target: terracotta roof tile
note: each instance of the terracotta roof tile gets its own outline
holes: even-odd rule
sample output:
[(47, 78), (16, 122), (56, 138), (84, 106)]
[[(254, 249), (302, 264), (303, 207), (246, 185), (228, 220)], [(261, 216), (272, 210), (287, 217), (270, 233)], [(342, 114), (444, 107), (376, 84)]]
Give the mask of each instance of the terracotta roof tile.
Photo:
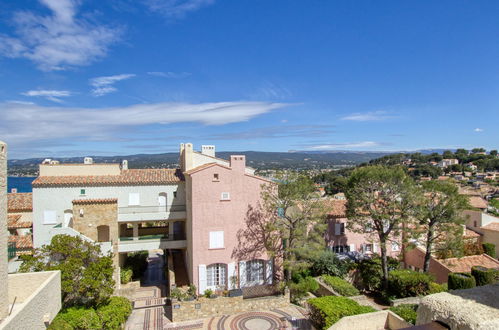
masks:
[(32, 193), (8, 193), (8, 212), (23, 212), (32, 211)]
[(106, 204), (117, 203), (118, 199), (116, 198), (108, 198), (106, 199), (87, 199), (73, 200), (72, 203), (75, 204)]
[(494, 268), (499, 269), (499, 261), (496, 260), (485, 254), (479, 255), (467, 256), (460, 258), (438, 259), (437, 261), (453, 272), (470, 272), (472, 266), (482, 266), (488, 268)]
[(32, 235), (26, 235), (22, 236), (12, 235), (13, 236), (9, 236), (8, 241), (10, 243), (14, 242), (16, 245), (16, 249), (32, 249), (33, 247)]
[(466, 228), (465, 235), (464, 233), (464, 238), (476, 238), (481, 236), (480, 234), (470, 229)]
[(470, 205), (475, 208), (485, 209), (488, 207), (488, 203), (482, 198), (478, 196), (470, 196), (469, 199)]
[(19, 214), (15, 214), (13, 215), (9, 214), (8, 217), (8, 229), (27, 228), (31, 228), (32, 226), (32, 222), (30, 221), (18, 221), (20, 220), (22, 216)]
[(89, 186), (112, 185), (142, 185), (165, 184), (177, 183), (185, 180), (184, 177), (180, 169), (131, 169), (127, 170), (123, 170), (120, 175), (85, 176), (40, 176), (32, 182), (33, 187), (58, 186)]
[(492, 230), (493, 231), (498, 231), (499, 233), (499, 223), (497, 222), (492, 222), (494, 223), (490, 223), (485, 226), (481, 227), (484, 229)]
[(347, 200), (329, 199), (328, 198), (326, 207), (329, 209), (328, 215), (334, 217), (346, 217), (346, 208)]

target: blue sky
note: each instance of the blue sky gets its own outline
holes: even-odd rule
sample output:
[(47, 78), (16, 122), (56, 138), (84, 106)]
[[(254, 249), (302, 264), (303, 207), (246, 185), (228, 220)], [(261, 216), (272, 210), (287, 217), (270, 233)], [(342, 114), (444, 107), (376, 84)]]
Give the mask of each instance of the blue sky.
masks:
[(499, 1), (408, 1), (168, 0), (32, 0), (0, 1), (0, 139), (10, 143), (10, 158), (155, 153), (177, 151), (179, 143), (216, 144), (217, 150), (238, 151), (249, 150), (272, 151), (303, 150), (413, 150), (423, 148), (483, 147), (493, 149), (498, 147), (499, 135), (499, 38)]

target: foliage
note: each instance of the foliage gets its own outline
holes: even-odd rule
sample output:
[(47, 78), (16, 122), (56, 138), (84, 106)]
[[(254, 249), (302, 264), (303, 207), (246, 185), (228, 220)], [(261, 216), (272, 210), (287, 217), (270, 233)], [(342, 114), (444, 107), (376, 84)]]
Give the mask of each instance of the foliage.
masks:
[(353, 171), (349, 179), (346, 194), (348, 200), (347, 207), (347, 216), (349, 220), (347, 226), (352, 232), (365, 233), (365, 227), (373, 228), (371, 238), (379, 243), (381, 252), (382, 278), (382, 285), (386, 288), (388, 279), (387, 244), (391, 239), (399, 237), (406, 226), (407, 221), (414, 215), (417, 191), (413, 181), (401, 167), (378, 166), (360, 167)]
[(406, 321), (412, 324), (415, 324), (417, 317), (417, 311), (418, 305), (416, 304), (400, 304), (402, 305), (391, 307), (389, 310), (393, 312), (402, 318)]
[(209, 289), (206, 289), (204, 292), (204, 296), (208, 298), (212, 297), (214, 294), (213, 290)]
[(195, 285), (194, 284), (190, 284), (188, 287), (187, 294), (192, 297), (196, 297), (197, 295), (197, 289)]
[(125, 268), (125, 267), (120, 270), (120, 276), (121, 284), (126, 284), (130, 282), (132, 280), (133, 272), (131, 268)]
[(53, 319), (53, 320), (50, 324), (47, 329), (50, 330), (73, 330), (74, 328), (67, 322), (60, 317), (59, 314)]
[(477, 242), (466, 240), (463, 244), (463, 252), (464, 256), (479, 255), (484, 253), (484, 251), (482, 245)]
[(476, 282), (474, 277), (471, 274), (467, 273), (449, 273), (448, 278), (448, 289), (451, 290), (455, 290), (472, 288), (476, 286)]
[(64, 321), (68, 323), (73, 329), (102, 329), (102, 323), (97, 313), (93, 308), (77, 307), (71, 307), (61, 312), (60, 312), (56, 318), (60, 317)]
[(430, 275), (425, 273), (421, 273), (407, 269), (403, 269), (399, 270), (394, 270), (390, 272), (388, 284), (388, 288), (389, 294), (399, 298), (422, 296), (429, 294), (430, 290), (430, 285), (433, 279)]
[(128, 268), (132, 269), (132, 276), (135, 281), (141, 278), (147, 268), (148, 251), (138, 251), (140, 252), (129, 253), (125, 260), (124, 268)]
[(488, 269), (484, 267), (478, 266), (473, 266), (471, 269), (471, 275), (475, 278), (476, 284), (477, 286), (481, 286), (489, 284), (494, 283), (497, 271), (493, 269)]
[[(381, 262), (381, 258), (375, 257), (376, 258), (367, 259), (363, 260), (358, 263), (357, 268), (359, 272), (363, 282), (365, 288), (370, 291), (378, 291), (381, 289), (382, 269)], [(395, 258), (388, 257), (387, 261), (388, 265), (388, 270), (391, 271), (399, 268), (399, 263)]]
[(311, 308), (310, 318), (318, 329), (327, 329), (342, 318), (342, 317), (367, 313), (373, 312), (377, 311), (374, 308), (360, 305), (355, 301), (345, 297), (335, 296), (326, 296), (324, 297), (309, 299), (307, 302)]
[(433, 294), (443, 292), (447, 292), (448, 290), (447, 283), (439, 284), (435, 282), (431, 282), (429, 288), (429, 294)]
[(61, 286), (63, 307), (69, 307), (79, 305), (95, 306), (106, 302), (114, 290), (113, 270), (112, 259), (110, 255), (102, 257), (100, 247), (98, 244), (86, 241), (79, 237), (75, 237), (67, 235), (56, 235), (51, 239), (51, 244), (35, 250), (32, 256), (25, 257), (19, 271), (24, 272), (61, 270)]
[(495, 248), (496, 248), (495, 244), (491, 243), (483, 243), (482, 245), (484, 252), (485, 253), (491, 257), (494, 258), (496, 258)]
[(102, 329), (121, 329), (123, 324), (125, 323), (132, 311), (132, 304), (127, 298), (123, 297), (119, 297), (115, 296), (110, 298), (108, 304), (101, 306), (97, 309), (97, 313), (100, 318), (102, 325)]
[(289, 286), (290, 288), (290, 292), (292, 300), (295, 302), (301, 299), (307, 295), (307, 292), (312, 292), (312, 293), (316, 292), (319, 288), (319, 285), (313, 277), (307, 277), (300, 279), (297, 283), (293, 282), (291, 282)]
[(338, 258), (335, 253), (331, 251), (326, 249), (321, 252), (316, 259), (312, 260), (312, 264), (310, 269), (313, 276), (328, 275), (343, 277), (346, 275), (350, 267), (350, 263), (347, 261), (343, 261)]
[(351, 284), (345, 280), (341, 278), (334, 276), (326, 275), (321, 276), (322, 280), (339, 294), (343, 296), (354, 296), (359, 295), (359, 291)]

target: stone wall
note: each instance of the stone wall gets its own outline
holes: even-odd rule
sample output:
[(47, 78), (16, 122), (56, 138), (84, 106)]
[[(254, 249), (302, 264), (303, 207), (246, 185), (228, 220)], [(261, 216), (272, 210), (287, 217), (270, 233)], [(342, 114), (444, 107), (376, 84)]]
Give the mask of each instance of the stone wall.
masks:
[(421, 301), (422, 297), (409, 297), (407, 298), (403, 298), (391, 300), (390, 303), (391, 306), (398, 306), (404, 304), (414, 304), (419, 305), (420, 301)]
[(283, 308), (289, 306), (290, 303), (289, 290), (286, 290), (285, 295), (246, 299), (241, 296), (237, 297), (228, 297), (208, 298), (202, 297), (192, 301), (186, 301), (172, 302), (172, 310), (171, 321), (177, 322), (200, 319), (216, 316), (233, 314), (256, 310), (271, 310), (277, 308)]
[(7, 283), (8, 271), (7, 240), (8, 240), (7, 219), (7, 145), (0, 141), (0, 320), (7, 316), (8, 308), (8, 287)]
[(342, 318), (337, 322), (331, 326), (328, 330), (348, 330), (352, 329), (359, 330), (384, 329), (403, 329), (413, 326), (397, 315), (390, 311), (378, 311), (380, 312), (369, 313), (345, 317)]

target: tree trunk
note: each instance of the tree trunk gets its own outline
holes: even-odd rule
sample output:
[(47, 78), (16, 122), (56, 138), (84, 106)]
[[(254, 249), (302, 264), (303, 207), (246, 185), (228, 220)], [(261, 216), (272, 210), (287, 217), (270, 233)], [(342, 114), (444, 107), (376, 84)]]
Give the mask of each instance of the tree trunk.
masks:
[(426, 247), (426, 251), (424, 261), (423, 270), (426, 274), (429, 270), (431, 255), (433, 235), (434, 229), (432, 225), (430, 225), (427, 234)]
[(380, 241), (381, 258), (382, 264), (383, 275), (383, 279), (382, 284), (383, 282), (383, 288), (385, 292), (388, 288), (388, 266), (386, 248), (386, 242), (385, 238), (381, 238)]

